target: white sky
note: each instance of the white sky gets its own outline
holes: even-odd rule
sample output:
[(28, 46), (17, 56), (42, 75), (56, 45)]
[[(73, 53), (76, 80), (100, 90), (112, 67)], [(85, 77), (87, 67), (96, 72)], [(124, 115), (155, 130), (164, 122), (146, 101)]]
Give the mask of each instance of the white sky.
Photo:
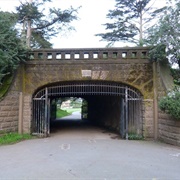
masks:
[[(55, 38), (53, 38), (51, 42), (53, 43), (53, 48), (79, 48), (104, 47), (108, 44), (106, 43), (108, 42), (100, 41), (100, 37), (93, 36), (96, 34), (105, 32), (105, 26), (101, 25), (109, 21), (106, 19), (106, 15), (108, 12), (108, 10), (113, 9), (115, 4), (115, 0), (53, 0), (53, 4), (55, 8), (56, 7), (63, 9), (72, 6), (75, 8), (82, 6), (79, 10), (78, 17), (81, 19), (71, 24), (75, 27), (76, 31), (73, 31), (69, 33), (65, 36), (59, 36)], [(19, 0), (0, 0), (0, 10), (7, 11), (13, 11), (15, 8), (15, 6), (19, 6)], [(156, 6), (161, 6), (165, 4), (165, 0), (156, 0)], [(114, 46), (124, 46), (128, 45), (128, 43), (115, 43)]]

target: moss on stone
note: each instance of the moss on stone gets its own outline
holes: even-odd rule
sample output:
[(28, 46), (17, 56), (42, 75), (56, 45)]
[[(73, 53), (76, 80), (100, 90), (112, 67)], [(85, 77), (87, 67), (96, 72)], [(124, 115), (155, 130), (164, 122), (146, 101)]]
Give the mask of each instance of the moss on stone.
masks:
[(0, 85), (0, 99), (6, 94), (11, 84), (13, 79), (13, 75), (7, 75), (4, 79), (2, 83), (2, 85)]

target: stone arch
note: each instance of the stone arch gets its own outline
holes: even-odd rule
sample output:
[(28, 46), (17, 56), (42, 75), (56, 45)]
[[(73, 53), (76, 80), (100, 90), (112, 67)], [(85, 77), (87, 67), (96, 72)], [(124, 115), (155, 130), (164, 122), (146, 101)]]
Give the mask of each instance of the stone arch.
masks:
[(97, 79), (93, 80), (86, 80), (80, 79), (78, 80), (71, 80), (61, 81), (46, 83), (38, 87), (33, 90), (32, 97), (34, 97), (37, 92), (47, 87), (51, 87), (60, 85), (61, 84), (71, 84), (75, 83), (73, 84), (80, 83), (102, 83), (109, 84), (122, 85), (127, 86), (133, 90), (139, 92), (137, 93), (141, 94), (141, 97), (145, 96), (143, 94), (143, 93), (142, 89), (137, 86), (134, 86), (130, 84), (120, 81), (108, 80), (101, 80)]
[[(110, 81), (84, 81), (67, 81), (55, 83), (48, 84), (39, 88), (34, 92), (33, 97), (32, 127), (35, 134), (39, 134), (42, 136), (49, 134), (49, 126), (43, 124), (49, 124), (48, 105), (48, 99), (58, 96), (75, 96), (88, 97), (91, 110), (89, 111), (91, 119), (96, 119), (95, 116), (99, 118), (98, 122), (106, 126), (110, 126), (115, 129), (119, 131), (123, 137), (130, 132), (131, 133), (137, 133), (143, 136), (143, 117), (142, 112), (143, 106), (142, 101), (143, 97), (140, 91), (126, 84)], [(116, 114), (120, 114), (120, 116), (115, 117), (112, 112), (112, 118), (110, 118), (115, 120), (110, 122), (107, 118), (107, 116), (102, 114), (110, 113), (112, 111), (109, 109), (117, 109), (118, 113), (113, 110)], [(104, 110), (96, 113), (95, 106), (96, 108), (100, 107)], [(108, 104), (105, 106), (100, 104), (104, 102)], [(110, 105), (113, 101), (115, 105)], [(36, 113), (37, 108), (39, 114)], [(46, 134), (43, 134), (45, 130)]]

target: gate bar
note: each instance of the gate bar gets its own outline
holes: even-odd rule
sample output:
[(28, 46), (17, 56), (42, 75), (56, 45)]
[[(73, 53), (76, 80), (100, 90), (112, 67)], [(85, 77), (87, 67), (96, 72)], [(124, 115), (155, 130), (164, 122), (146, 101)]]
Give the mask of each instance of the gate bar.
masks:
[(45, 128), (44, 126), (45, 132), (44, 133), (46, 137), (48, 134), (48, 89), (46, 86), (45, 93)]
[(128, 140), (128, 89), (126, 85), (125, 92), (125, 117), (126, 131), (126, 140)]

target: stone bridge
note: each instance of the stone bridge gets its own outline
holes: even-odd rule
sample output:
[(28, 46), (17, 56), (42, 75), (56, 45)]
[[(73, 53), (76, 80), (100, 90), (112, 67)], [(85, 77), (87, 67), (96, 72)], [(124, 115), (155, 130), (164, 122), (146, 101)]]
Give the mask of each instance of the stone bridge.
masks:
[[(158, 83), (161, 81), (157, 73), (157, 65), (148, 60), (148, 48), (141, 47), (131, 48), (110, 48), (64, 49), (43, 49), (33, 50), (29, 55), (27, 61), (20, 66), (15, 76), (12, 84), (7, 94), (0, 102), (1, 113), (0, 114), (0, 123), (1, 121), (0, 131), (17, 131), (25, 133), (32, 133), (36, 123), (36, 112), (34, 102), (39, 99), (44, 100), (45, 104), (44, 109), (49, 108), (48, 101), (49, 100), (50, 105), (53, 99), (63, 97), (81, 97), (87, 100), (89, 108), (88, 112), (90, 120), (119, 132), (124, 131), (125, 135), (129, 131), (139, 133), (145, 137), (157, 139), (158, 135), (158, 113), (157, 102), (158, 92), (164, 91), (163, 83)], [(50, 121), (51, 117), (46, 113), (40, 116), (47, 118), (46, 124)]]

